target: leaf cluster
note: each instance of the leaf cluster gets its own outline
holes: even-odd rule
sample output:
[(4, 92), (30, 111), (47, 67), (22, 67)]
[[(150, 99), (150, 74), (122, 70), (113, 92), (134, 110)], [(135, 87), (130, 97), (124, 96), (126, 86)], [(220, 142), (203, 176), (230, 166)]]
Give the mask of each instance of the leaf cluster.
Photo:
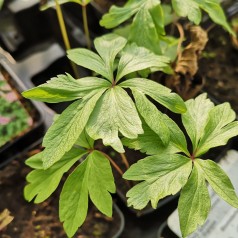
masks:
[[(58, 185), (64, 173), (68, 171), (73, 165), (83, 158), (83, 162), (70, 174), (65, 183), (60, 198), (60, 218), (69, 237), (73, 236), (79, 226), (81, 226), (86, 217), (89, 197), (99, 210), (106, 215), (111, 216), (112, 210), (112, 200), (110, 194), (115, 192), (115, 185), (107, 155), (94, 149), (93, 144), (94, 140), (102, 139), (104, 144), (112, 147), (120, 153), (125, 151), (121, 140), (122, 136), (129, 139), (136, 139), (139, 134), (143, 134), (142, 120), (146, 120), (148, 124), (165, 144), (169, 143), (170, 134), (163, 120), (163, 114), (153, 107), (147, 116), (144, 110), (145, 105), (140, 101), (141, 97), (146, 104), (151, 104), (148, 96), (175, 113), (181, 113), (186, 111), (186, 105), (180, 97), (169, 89), (153, 81), (143, 78), (125, 78), (130, 74), (142, 69), (162, 70), (168, 67), (169, 58), (156, 55), (146, 49), (135, 44), (128, 44), (125, 38), (112, 34), (108, 34), (96, 39), (94, 43), (97, 53), (82, 48), (69, 50), (68, 57), (77, 64), (96, 72), (99, 76), (75, 79), (68, 74), (58, 76), (39, 86), (24, 92), (23, 96), (29, 98), (50, 103), (73, 101), (71, 105), (60, 115), (56, 119), (47, 132), (43, 140), (44, 151), (30, 158), (26, 163), (34, 169), (27, 177), (28, 183), (25, 189), (25, 198), (30, 201), (35, 198), (35, 202), (42, 202), (52, 194)], [(156, 126), (150, 113), (155, 113), (161, 117), (158, 121), (162, 127)], [(132, 92), (134, 98), (129, 94), (128, 89)]]
[[(42, 159), (44, 155), (44, 151), (41, 152), (33, 156), (26, 161), (26, 164), (34, 169), (27, 177), (28, 185), (25, 187), (24, 192), (25, 198), (29, 201), (34, 200), (35, 203), (39, 203), (47, 199), (57, 188), (63, 176), (68, 170), (74, 166), (74, 170), (68, 177), (65, 182), (60, 196), (59, 207), (59, 213), (61, 222), (64, 222), (64, 228), (68, 236), (71, 237), (75, 234), (79, 226), (81, 226), (86, 218), (88, 209), (89, 197), (99, 210), (104, 214), (110, 217), (112, 216), (112, 198), (110, 193), (115, 193), (115, 186), (110, 163), (103, 153), (92, 149), (91, 139), (83, 132), (79, 139), (85, 147), (74, 147), (69, 151), (63, 155), (63, 157), (48, 169), (45, 170), (42, 165)], [(77, 162), (83, 158), (83, 162), (78, 165)]]
[(186, 102), (187, 112), (182, 115), (182, 119), (183, 125), (192, 143), (192, 151), (188, 152), (185, 136), (176, 124), (171, 119), (164, 115), (164, 118), (172, 135), (169, 146), (165, 147), (160, 138), (144, 123), (144, 134), (133, 140), (127, 139), (123, 140), (124, 144), (132, 148), (146, 152), (149, 156), (133, 165), (127, 171), (124, 175), (125, 179), (137, 181), (143, 181), (138, 184), (128, 191), (128, 205), (132, 206), (137, 209), (143, 209), (150, 200), (152, 207), (156, 208), (158, 201), (167, 196), (176, 194), (181, 190), (178, 206), (180, 225), (183, 237), (185, 237), (193, 232), (206, 221), (211, 206), (211, 202), (206, 183), (207, 181), (215, 192), (224, 200), (232, 206), (238, 208), (238, 199), (230, 180), (224, 171), (214, 162), (209, 158), (206, 160), (201, 159), (201, 156), (206, 153), (209, 149), (226, 144), (228, 140), (238, 134), (238, 123), (235, 119), (235, 113), (227, 102), (216, 106), (206, 97), (206, 93)]
[(0, 121), (0, 136), (1, 134), (0, 142), (0, 146), (2, 146), (21, 133), (30, 127), (29, 121), (30, 117), (23, 105), (19, 101), (15, 101), (11, 102), (6, 99), (6, 93), (10, 93), (10, 88), (6, 87), (6, 83), (5, 82), (0, 80), (0, 90), (1, 94), (0, 101), (0, 118), (6, 120), (6, 123), (1, 123)]
[[(174, 17), (170, 5), (161, 4), (161, 0), (129, 0), (123, 7), (113, 6), (110, 9), (108, 13), (103, 16), (100, 22), (100, 25), (108, 29), (114, 28), (124, 23), (129, 22), (127, 33), (128, 40), (146, 48), (157, 54), (164, 54), (163, 49), (164, 45), (168, 46), (172, 40), (165, 34), (165, 26), (173, 21)], [(172, 8), (179, 17), (187, 17), (192, 22), (197, 25), (201, 24), (202, 16), (202, 10), (206, 12), (209, 16), (216, 24), (220, 25), (231, 34), (235, 34), (234, 33), (227, 21), (219, 0), (187, 0), (183, 1), (177, 0), (172, 0)], [(172, 42), (176, 43), (176, 40)]]
[[(124, 149), (120, 139), (120, 134), (127, 138), (134, 139), (140, 134), (143, 134), (142, 123), (140, 118), (138, 112), (143, 111), (143, 105), (136, 105), (125, 89), (128, 88), (133, 91), (133, 95), (139, 95), (144, 98), (145, 102), (149, 101), (146, 94), (175, 113), (181, 113), (187, 111), (183, 101), (177, 94), (173, 93), (167, 88), (155, 82), (142, 78), (133, 78), (120, 82), (124, 76), (139, 70), (153, 68), (160, 70), (168, 66), (168, 58), (155, 55), (145, 48), (138, 47), (134, 44), (125, 46), (127, 42), (124, 38), (113, 34), (109, 34), (96, 39), (95, 46), (98, 54), (86, 49), (74, 49), (68, 51), (68, 57), (77, 64), (92, 70), (100, 75), (97, 77), (87, 77), (76, 80), (69, 75), (60, 75), (44, 84), (24, 92), (23, 96), (33, 99), (51, 103), (75, 100), (59, 117), (46, 134), (43, 141), (44, 150), (43, 163), (45, 168), (48, 168), (56, 162), (68, 151), (72, 148), (84, 128), (93, 140), (102, 139), (104, 144), (112, 146), (118, 152), (123, 153)], [(121, 52), (121, 56), (118, 63), (116, 75), (114, 78), (114, 71), (115, 59), (119, 52)], [(168, 135), (161, 137), (165, 144), (168, 142)], [(148, 115), (143, 114), (145, 118)], [(164, 126), (161, 118), (161, 124)]]

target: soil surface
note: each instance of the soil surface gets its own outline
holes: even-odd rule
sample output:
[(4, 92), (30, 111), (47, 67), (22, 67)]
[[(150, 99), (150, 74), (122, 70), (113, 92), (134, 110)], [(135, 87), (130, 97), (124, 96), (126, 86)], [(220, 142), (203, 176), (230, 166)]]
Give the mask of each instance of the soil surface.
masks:
[[(20, 160), (14, 160), (0, 172), (0, 195), (1, 193), (0, 212), (2, 212), (5, 208), (9, 210), (14, 219), (3, 231), (0, 231), (0, 237), (3, 238), (66, 238), (66, 235), (59, 220), (58, 210), (59, 190), (56, 191), (51, 197), (41, 204), (35, 204), (26, 202), (23, 197), (23, 190), (26, 183), (25, 178), (30, 169), (24, 165), (24, 159)], [(88, 215), (86, 221), (74, 237), (77, 238), (112, 238), (114, 234), (116, 234), (120, 226), (120, 218), (117, 212), (114, 209), (113, 218), (109, 218), (101, 214), (94, 206), (90, 205)]]
[(234, 110), (238, 113), (238, 102), (237, 98), (238, 92), (238, 50), (233, 47), (231, 37), (225, 32), (220, 28), (217, 27), (209, 32), (209, 40), (205, 50), (204, 56), (200, 61), (200, 70), (201, 74), (205, 76), (206, 80), (205, 82), (204, 91), (206, 91), (217, 100), (220, 102), (224, 102), (228, 101), (231, 105)]

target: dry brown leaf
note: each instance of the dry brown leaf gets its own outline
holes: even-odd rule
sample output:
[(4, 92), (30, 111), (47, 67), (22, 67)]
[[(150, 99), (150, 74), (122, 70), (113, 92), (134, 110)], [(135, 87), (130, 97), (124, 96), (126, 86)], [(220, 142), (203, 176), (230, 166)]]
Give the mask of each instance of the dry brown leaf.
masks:
[(0, 214), (0, 231), (1, 231), (10, 223), (11, 223), (14, 218), (14, 217), (10, 215), (10, 213), (8, 209), (3, 209), (5, 210), (1, 213)]
[(198, 67), (198, 63), (199, 57), (201, 53), (204, 49), (208, 40), (207, 32), (203, 30), (200, 26), (192, 26), (189, 30), (191, 37), (191, 41), (182, 51), (178, 56), (177, 61), (174, 67), (174, 75), (170, 76), (166, 81), (166, 85), (174, 90), (178, 93), (185, 99), (191, 98), (197, 94), (201, 89), (203, 85), (203, 78), (197, 75)]
[(190, 28), (191, 42), (188, 46), (185, 47), (185, 48), (178, 57), (178, 60), (176, 64), (175, 71), (177, 73), (179, 73), (185, 75), (189, 75), (191, 78), (197, 73), (198, 69), (198, 60), (200, 55), (202, 51), (205, 47), (208, 40), (207, 32), (203, 30), (200, 26), (193, 26)]

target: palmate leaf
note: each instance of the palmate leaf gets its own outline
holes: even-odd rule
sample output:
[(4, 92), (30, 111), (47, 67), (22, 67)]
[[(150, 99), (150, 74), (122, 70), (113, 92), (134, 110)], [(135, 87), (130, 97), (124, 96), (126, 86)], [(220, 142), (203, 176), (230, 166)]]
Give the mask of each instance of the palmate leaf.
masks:
[(110, 217), (112, 216), (112, 199), (110, 193), (115, 193), (115, 186), (112, 171), (108, 160), (101, 152), (97, 151), (92, 151), (88, 156), (85, 161), (78, 166), (73, 173), (69, 176), (64, 185), (60, 198), (60, 219), (64, 224), (64, 228), (68, 236), (72, 237), (75, 233), (80, 225), (81, 226), (85, 219), (87, 214), (88, 206), (88, 197), (89, 195), (92, 201), (101, 212)]
[(210, 210), (211, 204), (210, 198), (205, 180), (204, 174), (203, 173), (199, 166), (195, 163), (193, 170), (189, 179), (185, 186), (182, 189), (179, 200), (178, 207), (179, 217), (180, 221), (180, 225), (183, 237), (187, 236), (197, 229), (199, 225), (203, 225), (206, 220)]
[[(143, 132), (140, 119), (134, 103), (127, 93), (120, 85), (116, 85), (116, 80), (113, 76), (116, 56), (122, 51), (126, 43), (125, 39), (114, 34), (109, 34), (95, 39), (95, 47), (100, 55), (84, 49), (69, 50), (68, 54), (69, 58), (79, 65), (89, 68), (100, 74), (104, 78), (94, 77), (86, 77), (75, 81), (70, 75), (61, 75), (51, 80), (46, 83), (23, 93), (25, 97), (48, 102), (58, 102), (78, 99), (63, 112), (47, 132), (42, 145), (45, 146), (43, 161), (44, 168), (48, 168), (62, 157), (68, 151), (72, 148), (79, 136), (86, 127), (90, 137), (94, 139), (102, 139), (105, 145), (109, 145), (119, 152), (124, 152), (123, 146), (119, 138), (120, 134), (128, 138), (133, 139)], [(119, 62), (118, 75), (118, 81), (122, 77), (133, 72), (139, 71), (138, 64), (143, 70), (152, 67), (159, 69), (167, 66), (166, 58), (157, 56), (145, 49), (132, 44), (127, 46), (124, 50)], [(145, 87), (149, 96), (151, 92), (159, 102), (177, 112), (182, 112), (186, 110), (185, 105), (181, 98), (177, 95), (172, 93), (169, 89), (156, 83), (149, 84), (149, 89)], [(162, 92), (153, 94), (154, 86)], [(138, 79), (138, 83), (144, 87), (144, 80)], [(137, 84), (137, 80), (132, 80), (131, 85)], [(148, 58), (150, 61), (143, 62), (142, 58)], [(163, 125), (164, 130), (168, 129)], [(160, 130), (156, 129), (157, 133)], [(100, 96), (106, 91), (104, 95)]]
[(56, 162), (52, 167), (44, 171), (42, 164), (43, 152), (37, 154), (27, 160), (27, 165), (31, 166), (36, 169), (29, 173), (26, 178), (28, 183), (24, 189), (24, 195), (26, 200), (31, 201), (33, 198), (35, 203), (40, 203), (47, 199), (57, 188), (64, 173), (68, 171), (72, 166), (76, 162), (84, 155), (88, 152), (86, 150), (75, 148), (73, 148), (63, 156), (60, 161)]
[(49, 129), (46, 134), (43, 140), (43, 146), (46, 147), (43, 153), (44, 154), (43, 159), (43, 164), (44, 168), (48, 168), (56, 162), (61, 159), (61, 158), (66, 152), (70, 150), (84, 129), (91, 114), (98, 100), (106, 89), (100, 89), (96, 91), (91, 96), (87, 95), (87, 98), (83, 98), (82, 100), (78, 100), (71, 104), (59, 117), (55, 122)]
[(159, 45), (159, 37), (165, 33), (164, 28), (164, 16), (162, 8), (159, 0), (130, 0), (123, 6), (125, 7), (120, 7), (112, 6), (108, 14), (105, 14), (100, 22), (100, 25), (109, 28), (113, 28), (117, 26), (134, 16), (133, 21), (130, 28), (130, 32), (128, 38), (130, 42), (135, 42), (138, 46), (142, 46), (147, 48), (154, 52), (159, 54), (161, 53)]
[(130, 138), (136, 138), (138, 134), (142, 134), (143, 130), (141, 125), (141, 121), (135, 107), (134, 103), (125, 90), (118, 86), (115, 86), (107, 91), (100, 99), (96, 107), (91, 116), (86, 129), (88, 133), (94, 140), (102, 138), (105, 145), (110, 145), (119, 152), (123, 153), (124, 149), (122, 144), (118, 136), (118, 132), (121, 132), (125, 137)]
[[(214, 162), (210, 160), (201, 160), (198, 156), (205, 153), (209, 149), (216, 146), (223, 145), (232, 137), (238, 134), (238, 121), (234, 122), (235, 113), (227, 102), (220, 105), (216, 106), (208, 99), (206, 94), (202, 94), (196, 98), (186, 101), (187, 112), (182, 115), (182, 121), (187, 132), (192, 142), (193, 146), (191, 153), (188, 152), (185, 137), (182, 132), (175, 123), (171, 119), (164, 115), (163, 120), (170, 130), (170, 138), (171, 142), (165, 150), (161, 145), (162, 143), (155, 132), (144, 123), (143, 124), (144, 134), (133, 140), (123, 139), (123, 143), (132, 148), (141, 150), (147, 153), (157, 153), (132, 165), (124, 175), (126, 179), (139, 181), (145, 180), (135, 186), (127, 193), (128, 198), (128, 204), (133, 206), (138, 209), (142, 209), (151, 201), (153, 207), (156, 207), (158, 200), (168, 195), (177, 192), (182, 189), (181, 196), (179, 202), (179, 213), (181, 230), (184, 237), (190, 234), (205, 222), (210, 209), (210, 200), (206, 186), (206, 180), (218, 195), (224, 200), (231, 205), (238, 208), (238, 198), (235, 192), (232, 184), (225, 172)], [(138, 100), (138, 94), (142, 103), (148, 107), (145, 96), (140, 91), (137, 95), (134, 93), (136, 105)], [(160, 122), (161, 115), (151, 111), (154, 117), (153, 120)], [(146, 143), (148, 138), (154, 142)], [(146, 121), (152, 118), (151, 114)], [(186, 156), (177, 153), (183, 152)], [(155, 123), (150, 127), (156, 127)], [(147, 117), (145, 112), (144, 117)]]
[(201, 16), (201, 10), (204, 10), (210, 17), (215, 23), (221, 25), (225, 29), (232, 34), (234, 34), (233, 30), (232, 30), (227, 21), (226, 17), (220, 4), (220, 0), (186, 0), (182, 1), (178, 0), (172, 0), (172, 5), (176, 13), (180, 16), (184, 17), (188, 17), (188, 19), (198, 25), (201, 21), (202, 17)]
[(51, 103), (55, 103), (59, 102), (70, 101), (81, 98), (85, 96), (92, 91), (97, 89), (109, 87), (110, 83), (107, 81), (99, 78), (93, 77), (86, 77), (79, 80), (75, 80), (71, 75), (68, 74), (64, 75), (59, 75), (53, 78), (45, 83), (34, 88), (23, 92), (22, 95), (27, 98), (40, 101)]
[(129, 197), (128, 201), (128, 205), (133, 207), (137, 209), (143, 209), (151, 200), (152, 207), (156, 208), (158, 201), (163, 198), (169, 195), (177, 193), (183, 187), (187, 181), (192, 169), (192, 161), (188, 158), (184, 156), (177, 154), (165, 154), (161, 153), (158, 155), (150, 156), (142, 160), (131, 166), (129, 170), (122, 177), (129, 180), (139, 180), (137, 181), (146, 180), (136, 185), (131, 189), (128, 192), (126, 196)]

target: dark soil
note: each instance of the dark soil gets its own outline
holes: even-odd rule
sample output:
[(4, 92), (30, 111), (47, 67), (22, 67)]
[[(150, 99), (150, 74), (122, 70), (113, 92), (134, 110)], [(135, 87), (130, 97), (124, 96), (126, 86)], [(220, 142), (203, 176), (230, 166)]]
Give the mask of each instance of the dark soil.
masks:
[(205, 50), (205, 54), (206, 58), (204, 56), (200, 61), (200, 71), (206, 78), (204, 90), (208, 92), (212, 96), (220, 102), (224, 102), (228, 101), (231, 105), (234, 110), (238, 113), (238, 102), (237, 98), (238, 92), (238, 50), (233, 47), (230, 36), (220, 28), (217, 27), (209, 32), (209, 41)]
[[(58, 200), (60, 191), (58, 190), (48, 199), (44, 202), (40, 204), (35, 204), (26, 202), (23, 197), (23, 189), (26, 183), (25, 178), (30, 169), (24, 165), (24, 159), (20, 160), (14, 160), (0, 172), (0, 191), (1, 197), (0, 208), (0, 212), (5, 209), (9, 210), (14, 219), (0, 234), (0, 238), (65, 238), (67, 237), (58, 218)], [(78, 231), (74, 238), (112, 238), (118, 231), (121, 222), (119, 214), (114, 209), (113, 218), (109, 218), (101, 214), (92, 204), (89, 208), (88, 216), (85, 223)]]

